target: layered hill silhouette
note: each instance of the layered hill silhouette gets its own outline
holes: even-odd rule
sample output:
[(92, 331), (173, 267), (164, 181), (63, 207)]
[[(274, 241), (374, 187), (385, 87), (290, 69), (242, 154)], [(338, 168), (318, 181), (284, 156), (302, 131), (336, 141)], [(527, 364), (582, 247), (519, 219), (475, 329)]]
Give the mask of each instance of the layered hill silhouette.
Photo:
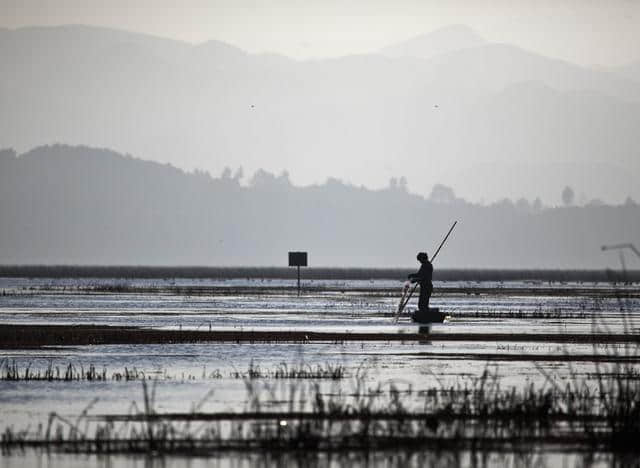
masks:
[(11, 150), (0, 151), (0, 264), (249, 265), (285, 265), (287, 250), (308, 250), (312, 266), (355, 266), (378, 267), (413, 266), (416, 251), (434, 249), (453, 219), (461, 222), (447, 247), (437, 259), (441, 267), (562, 268), (601, 268), (618, 260), (600, 251), (600, 245), (633, 240), (640, 230), (640, 209), (639, 205), (546, 208), (521, 201), (481, 206), (457, 198), (450, 189), (440, 186), (427, 198), (410, 193), (401, 179), (382, 190), (371, 190), (330, 179), (320, 185), (301, 187), (292, 185), (286, 173), (276, 175), (260, 170), (247, 181), (230, 171), (215, 179), (203, 172), (187, 173), (172, 166), (145, 161), (104, 149), (58, 145), (37, 148), (19, 156)]
[(410, 57), (428, 59), (438, 55), (469, 48), (485, 45), (488, 42), (485, 40), (469, 27), (464, 25), (452, 25), (402, 42), (385, 47), (379, 51), (383, 55), (390, 57)]
[[(411, 191), (427, 196), (433, 183), (445, 182), (470, 201), (539, 196), (549, 203), (556, 202), (565, 184), (588, 197), (620, 202), (628, 196), (640, 199), (640, 185), (630, 180), (629, 174), (640, 174), (638, 152), (640, 133), (640, 82), (634, 68), (610, 70), (592, 69), (537, 55), (509, 45), (489, 43), (465, 27), (452, 27), (371, 54), (319, 60), (297, 61), (271, 54), (251, 54), (217, 41), (196, 45), (134, 33), (84, 26), (0, 30), (0, 146), (14, 148), (22, 152), (39, 145), (59, 142), (109, 148), (188, 170), (201, 169), (218, 175), (225, 166), (242, 167), (251, 174), (260, 168), (276, 173), (286, 169), (297, 184), (320, 183), (331, 175), (372, 187), (385, 187), (391, 177), (407, 176)], [(486, 166), (497, 170), (469, 180), (469, 173)], [(599, 178), (603, 165), (610, 176)]]

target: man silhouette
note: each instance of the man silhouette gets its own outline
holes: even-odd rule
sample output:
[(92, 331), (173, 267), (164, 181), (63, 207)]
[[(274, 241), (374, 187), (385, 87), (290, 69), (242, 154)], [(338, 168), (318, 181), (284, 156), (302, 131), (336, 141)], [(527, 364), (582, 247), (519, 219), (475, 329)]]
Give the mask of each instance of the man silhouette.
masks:
[(417, 282), (420, 286), (420, 292), (418, 306), (418, 310), (425, 313), (429, 311), (429, 300), (433, 290), (432, 278), (433, 274), (433, 267), (426, 252), (421, 252), (417, 254), (417, 259), (421, 264), (421, 265), (417, 273), (407, 275), (412, 284)]

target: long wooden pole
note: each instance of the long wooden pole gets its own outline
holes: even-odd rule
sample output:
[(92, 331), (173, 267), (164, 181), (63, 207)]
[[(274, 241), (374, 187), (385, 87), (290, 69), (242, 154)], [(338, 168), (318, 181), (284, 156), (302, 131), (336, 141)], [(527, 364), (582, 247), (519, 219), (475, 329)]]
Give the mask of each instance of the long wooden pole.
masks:
[(433, 256), (432, 256), (431, 260), (432, 264), (439, 252), (447, 240), (451, 233), (455, 227), (458, 221), (455, 221), (452, 225), (445, 237), (442, 241), (438, 248)]
[[(431, 262), (433, 263), (439, 252), (447, 240), (453, 230), (457, 224), (457, 219), (452, 225), (433, 256), (432, 255)], [(417, 283), (410, 292), (406, 300), (403, 302), (401, 304), (396, 315), (396, 321), (402, 311), (408, 303), (416, 289), (419, 283)]]

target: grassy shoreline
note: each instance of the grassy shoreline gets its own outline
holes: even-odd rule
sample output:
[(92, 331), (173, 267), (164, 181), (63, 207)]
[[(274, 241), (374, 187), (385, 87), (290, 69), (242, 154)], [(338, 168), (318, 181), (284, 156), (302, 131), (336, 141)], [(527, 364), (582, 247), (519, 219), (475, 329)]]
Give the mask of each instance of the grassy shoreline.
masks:
[[(136, 278), (141, 279), (194, 278), (229, 279), (235, 278), (258, 279), (295, 279), (297, 274), (295, 268), (281, 267), (225, 267), (203, 266), (134, 266), (122, 265), (118, 266), (82, 265), (0, 265), (0, 277), (55, 278)], [(640, 282), (640, 270), (630, 270), (623, 273), (610, 270), (526, 269), (472, 269), (435, 269), (434, 279), (440, 281), (552, 281), (558, 282), (577, 281), (597, 282), (622, 281)], [(417, 268), (379, 268), (311, 267), (303, 269), (303, 278), (310, 279), (342, 280), (403, 279)]]

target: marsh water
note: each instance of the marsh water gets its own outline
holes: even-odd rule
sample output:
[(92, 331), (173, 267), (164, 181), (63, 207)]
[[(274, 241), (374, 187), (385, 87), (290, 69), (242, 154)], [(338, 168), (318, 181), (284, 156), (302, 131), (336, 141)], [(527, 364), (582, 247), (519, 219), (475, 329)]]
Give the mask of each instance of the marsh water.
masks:
[[(595, 362), (601, 374), (621, 356), (636, 365), (625, 344), (569, 343), (553, 339), (564, 334), (613, 334), (640, 333), (638, 284), (519, 282), (436, 282), (432, 304), (448, 314), (446, 322), (419, 329), (405, 313), (394, 323), (402, 282), (389, 280), (319, 280), (303, 282), (302, 294), (297, 295), (294, 281), (245, 279), (213, 280), (184, 279), (0, 278), (0, 324), (114, 325), (177, 330), (337, 331), (351, 333), (390, 333), (409, 336), (420, 330), (421, 340), (365, 341), (360, 340), (281, 342), (228, 342), (44, 347), (0, 350), (3, 376), (9, 366), (34, 372), (50, 369), (84, 371), (92, 366), (107, 376), (107, 380), (0, 380), (0, 427), (26, 428), (44, 424), (52, 411), (73, 420), (90, 405), (90, 414), (121, 414), (129, 412), (132, 404), (143, 405), (140, 378), (128, 380), (115, 378), (129, 372), (154, 381), (155, 412), (189, 412), (200, 402), (199, 412), (242, 411), (247, 405), (246, 378), (250, 370), (261, 376), (255, 383), (273, 396), (271, 404), (284, 406), (292, 384), (305, 393), (314, 379), (273, 379), (278, 369), (343, 369), (340, 380), (320, 379), (316, 382), (324, 393), (351, 392), (356, 380), (372, 388), (395, 388), (405, 392), (407, 407), (420, 405), (418, 394), (428, 389), (470, 385), (488, 373), (505, 388), (559, 384), (577, 380), (595, 386)], [(1, 455), (0, 467), (24, 466), (25, 459), (33, 466), (251, 466), (258, 464), (294, 464), (296, 458), (284, 460), (224, 455), (214, 459), (182, 457), (149, 458), (121, 455), (110, 457), (33, 453)], [(539, 464), (606, 464), (610, 459), (584, 458), (585, 454), (541, 447), (524, 461), (501, 454), (485, 454), (484, 463), (492, 466)], [(495, 339), (460, 341), (429, 340), (432, 333), (472, 333), (495, 334)], [(411, 466), (425, 462), (415, 454), (399, 458), (397, 453), (377, 453), (379, 464)], [(341, 460), (318, 456), (313, 463), (325, 466), (340, 464)], [(429, 462), (444, 467), (450, 460), (445, 452)], [(509, 341), (509, 334), (530, 334), (530, 341)], [(472, 464), (471, 453), (456, 461), (461, 465)], [(372, 460), (350, 461), (350, 465), (369, 464)], [(417, 307), (413, 298), (407, 310)]]

